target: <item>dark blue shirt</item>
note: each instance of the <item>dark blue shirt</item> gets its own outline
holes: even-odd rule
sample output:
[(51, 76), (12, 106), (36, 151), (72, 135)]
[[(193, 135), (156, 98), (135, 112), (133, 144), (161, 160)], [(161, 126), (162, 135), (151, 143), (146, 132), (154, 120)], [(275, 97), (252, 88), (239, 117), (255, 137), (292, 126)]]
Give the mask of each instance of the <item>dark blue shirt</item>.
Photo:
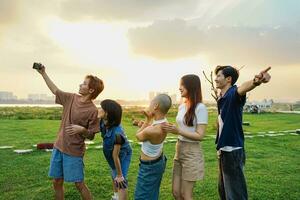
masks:
[(244, 147), (244, 135), (242, 125), (242, 119), (243, 107), (246, 101), (246, 95), (240, 96), (237, 91), (237, 86), (235, 85), (230, 88), (227, 91), (217, 102), (218, 106), (218, 112), (220, 115), (223, 122), (223, 128), (219, 137), (219, 131), (217, 131), (216, 142), (217, 146), (216, 149), (218, 150), (225, 146), (240, 147)]
[(113, 158), (113, 153), (114, 145), (116, 144), (116, 140), (117, 136), (121, 136), (123, 141), (125, 141), (121, 143), (121, 148), (119, 154), (119, 158), (121, 163), (122, 161), (124, 156), (125, 156), (132, 153), (132, 150), (128, 140), (121, 125), (112, 127), (110, 128), (106, 128), (103, 122), (102, 120), (100, 123), (100, 128), (101, 136), (103, 139), (103, 152), (106, 159), (111, 169), (115, 169), (115, 166)]

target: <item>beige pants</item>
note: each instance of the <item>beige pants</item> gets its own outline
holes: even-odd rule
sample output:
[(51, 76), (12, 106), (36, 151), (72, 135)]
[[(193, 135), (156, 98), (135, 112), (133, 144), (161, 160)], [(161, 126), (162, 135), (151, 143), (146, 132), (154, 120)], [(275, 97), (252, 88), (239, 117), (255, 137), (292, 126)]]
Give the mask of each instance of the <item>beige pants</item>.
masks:
[(179, 176), (181, 176), (182, 180), (189, 181), (191, 181), (202, 180), (204, 176), (204, 159), (203, 154), (202, 147), (200, 142), (187, 142), (178, 140), (176, 144), (176, 152), (174, 157), (173, 174)]

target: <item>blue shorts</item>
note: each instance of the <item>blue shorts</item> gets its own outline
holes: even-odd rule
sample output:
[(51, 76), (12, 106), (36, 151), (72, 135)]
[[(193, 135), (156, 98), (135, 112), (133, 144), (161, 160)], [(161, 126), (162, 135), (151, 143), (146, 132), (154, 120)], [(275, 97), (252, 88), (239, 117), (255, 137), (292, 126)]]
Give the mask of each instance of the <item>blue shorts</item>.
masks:
[(49, 177), (56, 179), (61, 178), (63, 178), (65, 182), (83, 182), (84, 178), (84, 168), (83, 157), (77, 156), (73, 156), (63, 153), (57, 149), (53, 148), (53, 150), (50, 165), (49, 173)]
[(139, 169), (137, 180), (134, 197), (135, 200), (158, 200), (159, 198), (160, 185), (162, 180), (163, 174), (165, 170), (166, 166), (167, 158), (163, 155), (162, 154), (159, 158), (153, 161), (144, 161), (140, 160)]
[[(127, 180), (127, 177), (130, 164), (132, 155), (132, 151), (130, 151), (125, 153), (124, 153), (119, 157), (121, 166), (122, 173), (123, 177)], [(117, 173), (116, 169), (111, 169), (112, 180), (113, 179), (115, 179), (117, 175)]]

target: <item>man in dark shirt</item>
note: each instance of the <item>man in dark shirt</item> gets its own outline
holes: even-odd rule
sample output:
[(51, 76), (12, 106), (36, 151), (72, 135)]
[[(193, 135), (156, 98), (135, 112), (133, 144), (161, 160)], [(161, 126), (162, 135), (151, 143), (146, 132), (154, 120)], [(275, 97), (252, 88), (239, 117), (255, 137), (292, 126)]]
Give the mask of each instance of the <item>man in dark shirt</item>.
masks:
[(215, 70), (216, 78), (215, 77), (216, 86), (220, 91), (220, 96), (217, 103), (218, 105), (218, 130), (216, 138), (217, 150), (219, 158), (219, 191), (220, 199), (225, 200), (244, 200), (248, 198), (246, 183), (243, 168), (245, 163), (244, 140), (244, 135), (242, 127), (242, 119), (243, 107), (246, 101), (246, 93), (252, 90), (262, 83), (268, 83), (271, 77), (267, 72), (271, 69), (270, 67), (262, 71), (251, 80), (244, 82), (241, 86), (237, 87), (235, 84), (239, 76), (239, 71), (230, 66), (217, 66)]

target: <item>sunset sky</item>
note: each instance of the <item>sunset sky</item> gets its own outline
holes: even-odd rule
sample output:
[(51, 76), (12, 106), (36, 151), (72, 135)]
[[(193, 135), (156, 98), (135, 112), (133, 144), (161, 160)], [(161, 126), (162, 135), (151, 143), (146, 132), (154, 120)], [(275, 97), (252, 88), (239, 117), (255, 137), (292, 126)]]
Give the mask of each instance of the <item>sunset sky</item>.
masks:
[(238, 68), (245, 66), (241, 71), (240, 78), (238, 84), (250, 79), (261, 70), (268, 66), (272, 66), (271, 74), (273, 80), (267, 85), (263, 85), (251, 92), (250, 100), (273, 99), (283, 101), (300, 101), (300, 0), (295, 0), (156, 0), (53, 0), (49, 1), (33, 0), (0, 0), (0, 91), (11, 91), (20, 98), (26, 98), (28, 93), (42, 93), (51, 94), (40, 75), (32, 69), (32, 63), (36, 61), (43, 63), (50, 77), (61, 90), (72, 92), (77, 92), (80, 84), (86, 74), (93, 74), (104, 80), (105, 88), (99, 99), (107, 98), (132, 100), (147, 99), (149, 91), (156, 91), (174, 93), (179, 96), (178, 90), (180, 77), (186, 74), (193, 73), (199, 75), (202, 81), (203, 96), (205, 100), (213, 100), (210, 96), (210, 86), (203, 76), (202, 71), (210, 72), (217, 65), (232, 65)]

